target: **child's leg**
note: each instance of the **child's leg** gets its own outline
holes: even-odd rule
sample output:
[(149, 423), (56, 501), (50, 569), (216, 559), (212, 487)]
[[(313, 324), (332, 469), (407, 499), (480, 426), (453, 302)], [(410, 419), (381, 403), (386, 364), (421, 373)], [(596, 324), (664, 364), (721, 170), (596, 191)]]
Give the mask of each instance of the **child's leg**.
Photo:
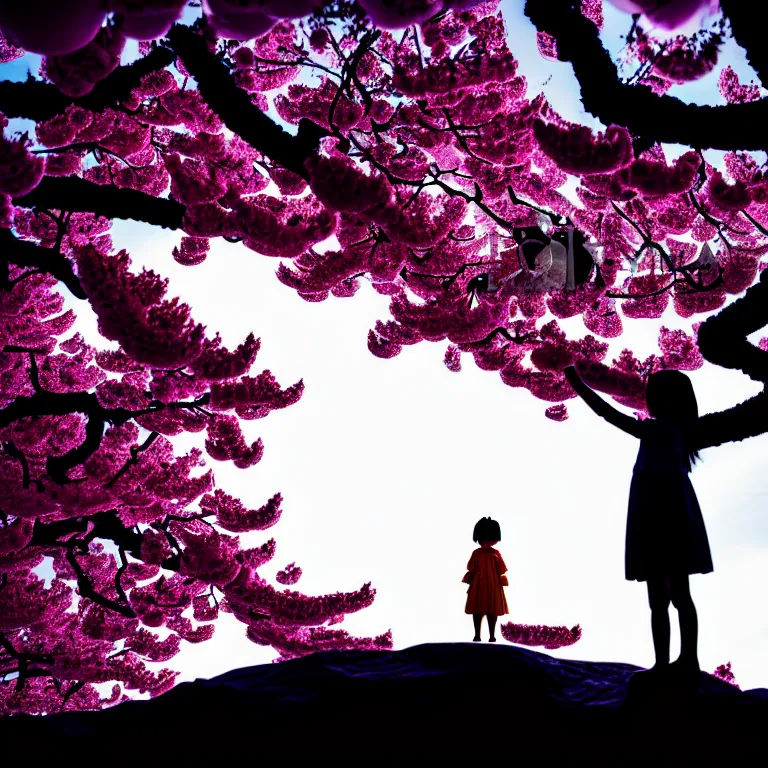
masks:
[(669, 664), (670, 631), (669, 610), (670, 597), (667, 577), (648, 578), (647, 585), (649, 603), (651, 610), (651, 625), (656, 661), (656, 667), (662, 667)]
[(475, 634), (473, 641), (480, 641), (481, 626), (483, 615), (477, 613), (473, 615), (473, 619)]
[(690, 592), (688, 575), (678, 575), (669, 577), (669, 585), (671, 600), (678, 612), (680, 625), (681, 651), (678, 662), (686, 666), (690, 665), (699, 668), (697, 649), (698, 631), (698, 624), (697, 613)]
[(487, 617), (490, 635), (489, 642), (495, 642), (495, 631), (497, 616), (493, 614), (488, 614)]

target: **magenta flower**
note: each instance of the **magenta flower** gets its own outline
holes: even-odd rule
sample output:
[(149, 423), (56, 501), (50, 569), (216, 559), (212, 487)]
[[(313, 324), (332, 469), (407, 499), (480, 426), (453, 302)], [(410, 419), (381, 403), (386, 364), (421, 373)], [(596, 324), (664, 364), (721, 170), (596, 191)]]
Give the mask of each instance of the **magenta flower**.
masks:
[(501, 624), (501, 635), (508, 641), (516, 644), (528, 646), (542, 646), (547, 649), (551, 650), (571, 645), (578, 641), (582, 634), (581, 626), (577, 625), (570, 629), (563, 626), (531, 625), (509, 623)]

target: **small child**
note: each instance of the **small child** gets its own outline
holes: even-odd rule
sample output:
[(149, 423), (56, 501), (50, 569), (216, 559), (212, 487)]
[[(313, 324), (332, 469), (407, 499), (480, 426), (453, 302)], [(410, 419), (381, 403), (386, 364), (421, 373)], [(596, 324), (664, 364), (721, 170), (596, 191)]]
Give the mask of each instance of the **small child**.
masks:
[(500, 553), (493, 547), (502, 539), (499, 523), (489, 517), (484, 517), (478, 521), (474, 528), (473, 540), (481, 546), (473, 552), (467, 567), (467, 572), (462, 581), (469, 584), (465, 613), (472, 614), (475, 632), (473, 642), (479, 642), (483, 616), (487, 617), (490, 635), (489, 642), (496, 642), (495, 631), (497, 617), (509, 613), (503, 587), (509, 583), (506, 576), (507, 568)]

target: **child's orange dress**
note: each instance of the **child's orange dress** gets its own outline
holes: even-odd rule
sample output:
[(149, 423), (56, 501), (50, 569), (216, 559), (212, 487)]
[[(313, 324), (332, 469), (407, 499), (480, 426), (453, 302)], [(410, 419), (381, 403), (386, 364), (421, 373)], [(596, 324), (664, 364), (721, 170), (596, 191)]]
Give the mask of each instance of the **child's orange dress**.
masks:
[(507, 572), (507, 568), (500, 553), (493, 548), (478, 548), (473, 553), (467, 566), (468, 574), (472, 573), (465, 610), (466, 614), (499, 615), (508, 614), (508, 607), (501, 580), (501, 575)]

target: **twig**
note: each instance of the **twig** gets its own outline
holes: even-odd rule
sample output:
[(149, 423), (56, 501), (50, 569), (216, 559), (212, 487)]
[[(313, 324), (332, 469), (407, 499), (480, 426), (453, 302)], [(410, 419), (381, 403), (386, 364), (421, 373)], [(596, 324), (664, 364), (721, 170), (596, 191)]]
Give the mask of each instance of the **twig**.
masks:
[(112, 600), (95, 591), (90, 581), (80, 565), (78, 561), (73, 547), (63, 544), (61, 546), (67, 547), (67, 560), (76, 572), (79, 592), (81, 596), (91, 600), (96, 603), (110, 610), (114, 611), (127, 618), (136, 618), (136, 614), (127, 603), (125, 604)]

